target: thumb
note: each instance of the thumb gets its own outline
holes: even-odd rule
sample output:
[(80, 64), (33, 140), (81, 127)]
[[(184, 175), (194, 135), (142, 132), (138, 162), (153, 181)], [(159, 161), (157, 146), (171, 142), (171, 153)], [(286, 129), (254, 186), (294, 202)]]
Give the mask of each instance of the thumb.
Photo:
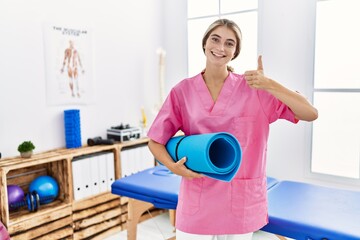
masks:
[(176, 162), (179, 164), (184, 165), (187, 159), (188, 158), (184, 157), (182, 158), (178, 161)]
[(257, 70), (259, 70), (263, 71), (263, 70), (262, 55), (259, 55), (258, 60), (258, 65)]

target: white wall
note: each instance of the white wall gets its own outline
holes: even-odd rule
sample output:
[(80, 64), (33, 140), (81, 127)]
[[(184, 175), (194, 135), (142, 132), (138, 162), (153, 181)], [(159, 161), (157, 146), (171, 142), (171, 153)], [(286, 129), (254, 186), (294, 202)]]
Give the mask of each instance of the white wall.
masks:
[(164, 0), (164, 44), (165, 49), (167, 53), (166, 56), (166, 82), (167, 92), (173, 86), (181, 80), (187, 77), (187, 40), (188, 42), (187, 33), (187, 0)]
[[(312, 98), (313, 62), (315, 15), (315, 1), (310, 1), (294, 0), (290, 1), (282, 0), (273, 0), (271, 1), (263, 1), (263, 10), (260, 16), (260, 25), (262, 25), (262, 40), (261, 44), (264, 57), (264, 63), (265, 73), (291, 89), (299, 91), (305, 95), (310, 99)], [(306, 168), (306, 162), (308, 162), (310, 157), (309, 153), (310, 141), (308, 130), (311, 126), (311, 123), (301, 122), (296, 125), (291, 124), (284, 121), (278, 121), (271, 126), (268, 150), (268, 174), (283, 179), (304, 180)]]
[[(261, 9), (259, 14), (260, 20), (260, 35), (262, 40), (259, 44), (260, 51), (263, 55), (265, 73), (291, 89), (299, 91), (312, 100), (313, 76), (315, 35), (316, 5), (316, 0), (310, 0), (306, 1), (300, 0), (273, 0), (269, 1), (265, 0), (259, 0)], [(296, 125), (283, 121), (278, 121), (271, 126), (268, 148), (268, 158), (267, 169), (268, 175), (283, 179), (314, 183), (327, 186), (358, 190), (360, 189), (356, 182), (349, 179), (337, 179), (333, 177), (316, 175), (310, 173), (311, 143), (311, 131), (312, 123), (300, 122)]]
[[(163, 45), (163, 12), (161, 0), (128, 0), (124, 1), (108, 0), (99, 1), (93, 0), (54, 1), (38, 0), (16, 0), (12, 1), (0, 0), (0, 151), (4, 157), (18, 156), (17, 145), (24, 140), (32, 140), (36, 146), (35, 151), (44, 151), (65, 146), (63, 115), (63, 110), (75, 108), (80, 109), (81, 121), (82, 143), (86, 143), (87, 138), (98, 136), (106, 137), (106, 129), (122, 122), (138, 126), (140, 119), (140, 108), (144, 105), (148, 114), (157, 101), (158, 85), (158, 65), (156, 51), (158, 47)], [(74, 105), (48, 106), (46, 99), (46, 84), (44, 64), (44, 54), (42, 28), (43, 22), (66, 23), (89, 27), (93, 32), (93, 72), (96, 92), (94, 104), (86, 105)]]
[[(88, 1), (0, 0), (0, 150), (4, 157), (17, 155), (16, 147), (22, 140), (31, 139), (37, 146), (37, 152), (65, 146), (63, 123), (63, 109), (79, 108), (81, 112), (83, 143), (87, 138), (99, 135), (105, 137), (106, 129), (110, 126), (123, 122), (136, 125), (140, 119), (140, 107), (144, 105), (151, 122), (155, 115), (154, 108), (158, 100), (158, 57), (155, 50), (162, 46), (166, 51), (166, 92), (187, 75), (187, 12), (185, 0), (134, 0), (118, 1), (114, 0), (96, 1)], [(265, 73), (291, 89), (298, 90), (312, 99), (314, 33), (315, 29), (315, 0), (259, 0), (259, 34), (260, 38), (259, 51), (263, 56)], [(44, 71), (44, 52), (42, 38), (41, 23), (46, 20), (68, 21), (76, 23), (81, 22), (92, 25), (94, 32), (94, 74), (96, 82), (96, 100), (94, 104), (75, 106), (47, 106)], [(282, 179), (294, 180), (358, 190), (358, 186), (331, 180), (324, 182), (312, 177), (309, 173), (311, 124), (302, 122), (296, 125), (283, 121), (279, 121), (271, 126), (268, 150), (268, 175)]]

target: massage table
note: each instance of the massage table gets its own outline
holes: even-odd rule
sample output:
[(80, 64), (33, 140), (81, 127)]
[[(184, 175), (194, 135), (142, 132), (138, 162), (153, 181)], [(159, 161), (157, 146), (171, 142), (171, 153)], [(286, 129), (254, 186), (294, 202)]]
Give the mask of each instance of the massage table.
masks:
[(116, 180), (111, 187), (111, 193), (122, 196), (129, 197), (128, 206), (127, 233), (127, 240), (136, 240), (137, 224), (143, 213), (153, 207), (165, 209), (169, 209), (170, 219), (173, 226), (175, 225), (175, 210), (177, 205), (179, 189), (181, 177), (172, 173), (163, 165), (161, 165), (147, 169), (129, 176)]
[[(165, 209), (169, 209), (170, 216), (170, 220), (173, 226), (175, 225), (175, 211), (177, 204), (181, 177), (170, 172), (165, 166), (160, 165), (155, 167), (147, 169), (137, 173), (117, 180), (112, 184), (111, 189), (112, 193), (121, 196), (129, 197), (128, 206), (128, 213), (127, 228), (128, 240), (136, 240), (136, 236), (137, 224), (142, 214), (153, 207)], [(276, 185), (277, 181), (275, 178), (267, 177), (267, 188), (270, 189)]]
[(330, 188), (310, 184), (291, 181), (280, 181), (268, 191), (268, 197), (269, 207), (268, 211), (269, 217), (269, 223), (261, 230), (296, 239), (313, 240), (360, 240), (360, 192)]
[[(313, 240), (360, 240), (360, 192), (329, 188), (311, 184), (289, 181), (279, 181), (268, 176), (267, 181), (269, 209), (269, 223), (260, 230), (276, 234), (279, 239), (285, 239), (283, 236), (296, 239)], [(116, 180), (112, 185), (112, 193), (117, 195), (129, 197), (128, 210), (128, 240), (136, 240), (136, 227), (140, 217), (144, 212), (154, 206), (160, 208), (169, 209), (172, 222), (174, 225), (174, 209), (176, 208), (180, 181), (180, 177), (171, 173), (165, 166), (157, 166), (129, 176)]]

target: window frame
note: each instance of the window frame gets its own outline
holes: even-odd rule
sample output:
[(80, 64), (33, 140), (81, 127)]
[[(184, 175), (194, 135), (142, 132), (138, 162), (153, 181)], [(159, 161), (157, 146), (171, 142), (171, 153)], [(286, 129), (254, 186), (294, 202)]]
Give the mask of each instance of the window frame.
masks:
[[(358, 187), (360, 183), (360, 166), (358, 170), (359, 172), (359, 177), (355, 178), (343, 176), (328, 174), (329, 173), (314, 172), (312, 168), (314, 143), (313, 144), (314, 131), (314, 127), (312, 123), (306, 130), (306, 136), (309, 136), (310, 144), (309, 151), (306, 156), (309, 156), (309, 161), (306, 161), (305, 168), (306, 168), (305, 172), (305, 176), (313, 180), (330, 182), (334, 184), (339, 184)], [(312, 99), (314, 102), (316, 93), (360, 93), (360, 88), (322, 87), (315, 87), (315, 75), (316, 63), (315, 59), (316, 45), (316, 29), (315, 27), (314, 37), (313, 72), (313, 83), (311, 87)], [(319, 2), (330, 1), (332, 0), (316, 0), (316, 13), (315, 22), (317, 19), (317, 7)], [(360, 157), (358, 160), (360, 164)], [(321, 115), (321, 112), (318, 114)]]

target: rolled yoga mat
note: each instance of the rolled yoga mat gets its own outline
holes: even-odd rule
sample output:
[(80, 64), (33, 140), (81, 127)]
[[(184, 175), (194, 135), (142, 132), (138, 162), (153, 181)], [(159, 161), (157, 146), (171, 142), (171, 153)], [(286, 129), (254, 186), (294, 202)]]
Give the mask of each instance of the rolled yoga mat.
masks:
[(241, 164), (242, 154), (241, 148), (239, 143), (235, 137), (229, 133), (223, 132), (216, 133), (212, 133), (184, 136), (179, 136), (171, 138), (166, 145), (166, 149), (174, 161), (179, 161), (182, 157), (187, 157), (187, 161), (185, 162), (185, 166), (194, 171), (215, 179), (228, 182), (231, 181), (237, 172)]

